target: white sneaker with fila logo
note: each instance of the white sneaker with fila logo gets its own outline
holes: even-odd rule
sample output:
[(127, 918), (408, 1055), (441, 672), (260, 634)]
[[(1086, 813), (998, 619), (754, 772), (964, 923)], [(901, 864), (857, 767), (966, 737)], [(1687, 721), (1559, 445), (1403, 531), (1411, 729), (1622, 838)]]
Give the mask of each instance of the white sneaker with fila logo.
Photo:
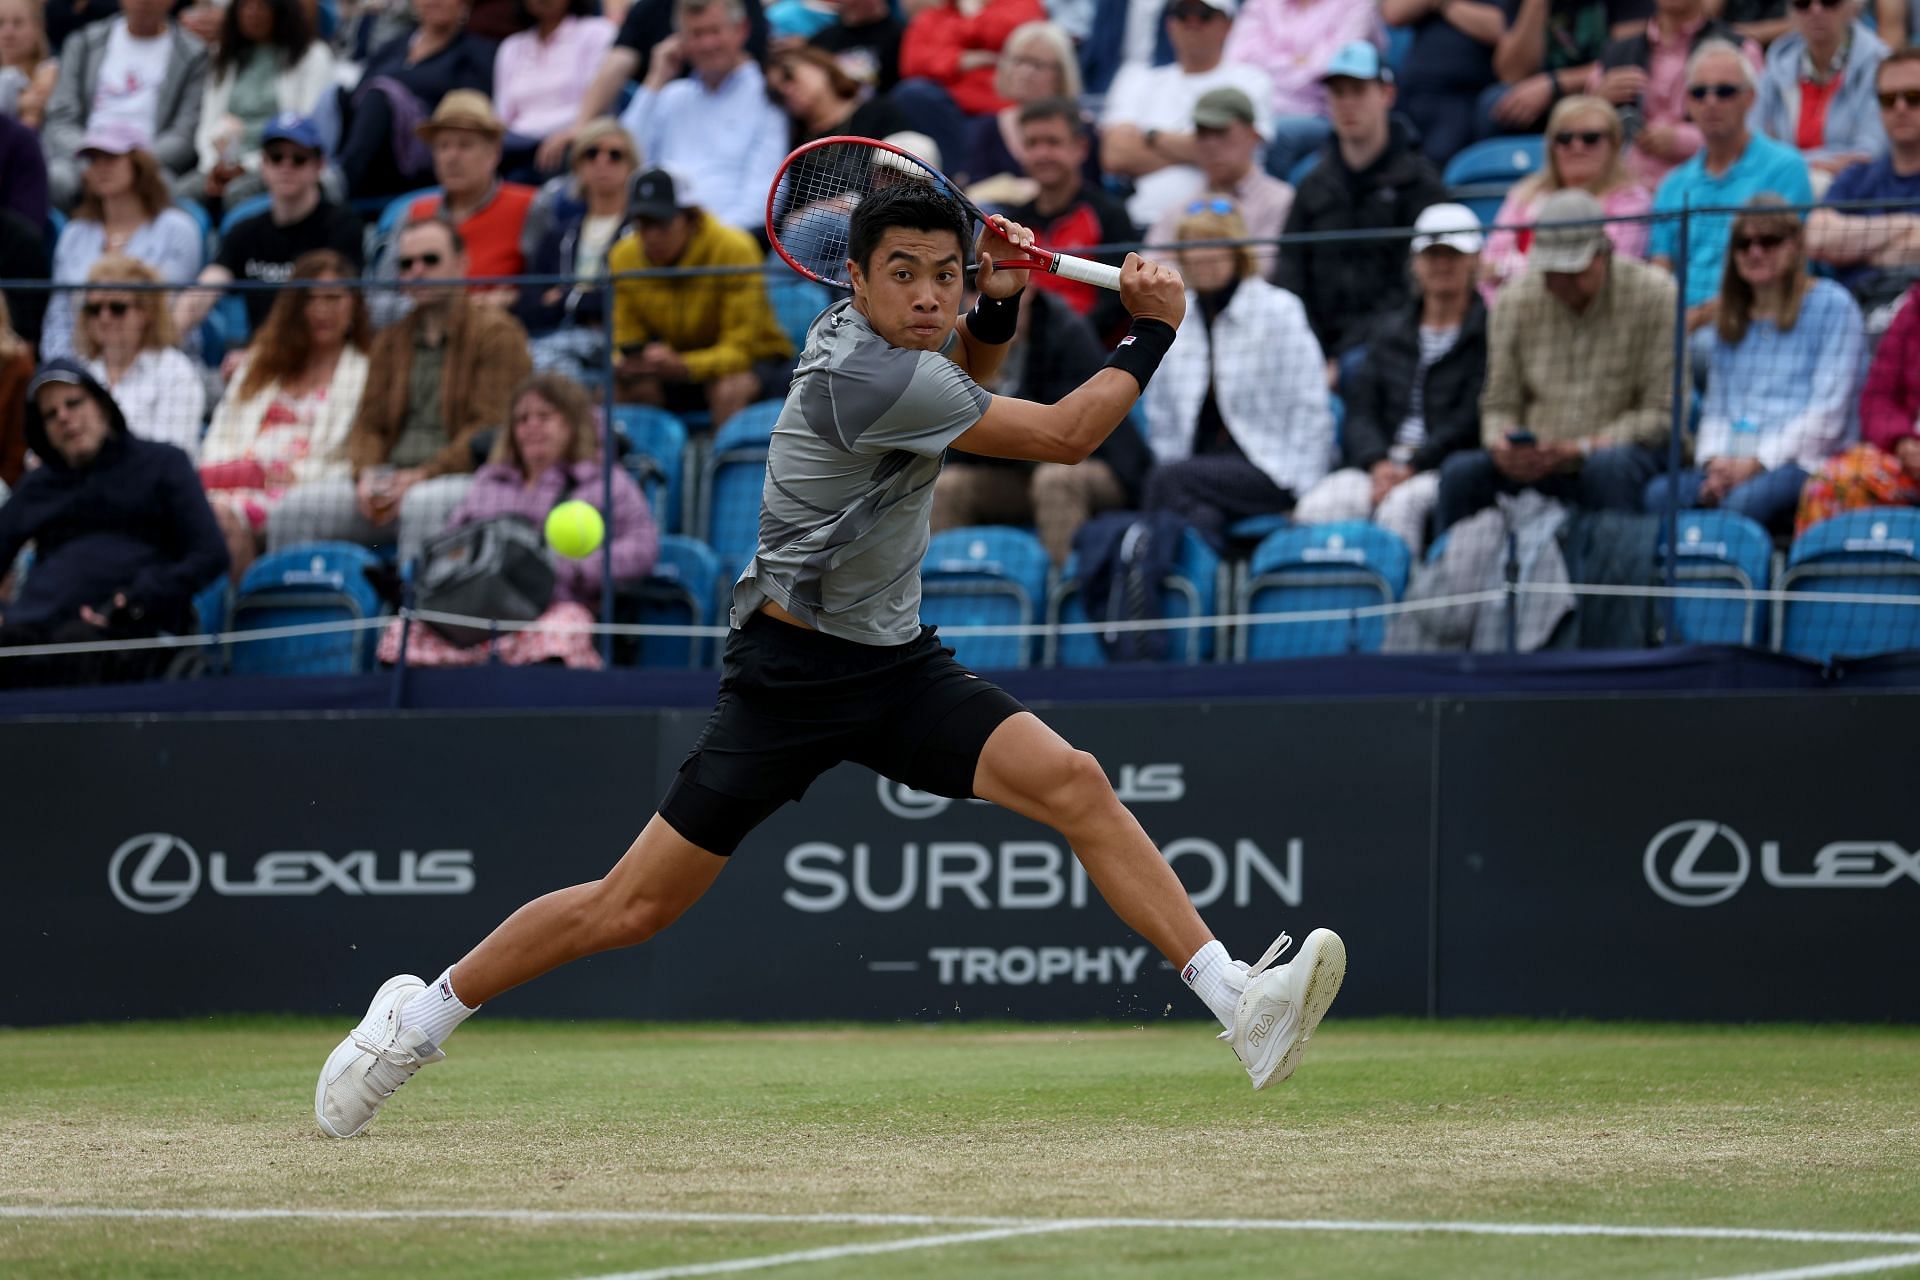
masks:
[(1268, 967), (1293, 944), (1290, 936), (1283, 932), (1257, 964), (1248, 969), (1247, 981), (1236, 1008), (1234, 1026), (1218, 1038), (1229, 1041), (1248, 1072), (1255, 1091), (1290, 1077), (1307, 1045), (1338, 992), (1346, 970), (1346, 950), (1340, 937), (1328, 929), (1315, 929), (1306, 938), (1293, 962), (1273, 968)]

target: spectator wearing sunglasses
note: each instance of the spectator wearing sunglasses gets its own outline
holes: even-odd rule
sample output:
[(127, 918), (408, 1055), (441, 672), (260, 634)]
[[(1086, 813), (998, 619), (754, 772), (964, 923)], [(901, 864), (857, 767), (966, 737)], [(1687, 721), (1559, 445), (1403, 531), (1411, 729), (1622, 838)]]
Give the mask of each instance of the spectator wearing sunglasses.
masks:
[[(278, 285), (291, 277), (294, 262), (309, 250), (330, 249), (360, 269), (364, 233), (360, 219), (351, 210), (326, 200), (320, 187), (324, 153), (319, 132), (311, 119), (282, 113), (263, 129), (260, 173), (270, 202), (266, 211), (237, 223), (223, 238), (217, 257), (199, 274), (200, 289), (183, 291), (174, 304), (175, 323), (181, 333), (192, 333), (217, 302), (224, 287), (238, 280)], [(240, 292), (251, 332), (264, 325), (277, 295), (270, 289), (249, 289)]]
[(193, 459), (197, 456), (206, 409), (206, 386), (197, 363), (177, 348), (178, 338), (167, 312), (165, 294), (153, 289), (114, 289), (112, 285), (160, 285), (160, 277), (149, 265), (132, 258), (112, 254), (96, 261), (87, 274), (89, 287), (82, 297), (73, 342), (89, 373), (108, 389), (127, 416), (134, 435), (176, 446)]
[(1807, 161), (1817, 191), (1823, 191), (1835, 175), (1854, 164), (1873, 159), (1886, 151), (1887, 141), (1876, 101), (1876, 75), (1889, 49), (1858, 17), (1860, 0), (1791, 0), (1792, 30), (1769, 48), (1750, 122), (1755, 131), (1799, 149)]
[(1686, 277), (1681, 284), (1693, 329), (1710, 320), (1724, 265), (1732, 214), (1690, 213), (1683, 219), (1678, 216), (1684, 209), (1736, 209), (1763, 192), (1777, 195), (1794, 207), (1807, 207), (1813, 199), (1807, 166), (1797, 149), (1750, 131), (1748, 121), (1758, 77), (1741, 49), (1730, 42), (1712, 39), (1700, 46), (1688, 63), (1687, 90), (1689, 112), (1705, 146), (1663, 181), (1655, 196), (1655, 214), (1671, 215), (1655, 223), (1649, 243), (1654, 262), (1670, 271), (1680, 259), (1680, 236), (1686, 233)]
[(542, 188), (529, 211), (522, 239), (529, 275), (574, 275), (572, 284), (529, 285), (515, 310), (532, 337), (531, 354), (535, 370), (564, 372), (590, 382), (606, 360), (606, 313), (603, 292), (596, 284), (626, 216), (629, 188), (639, 162), (634, 140), (613, 116), (603, 116), (579, 128), (573, 144), (572, 173), (552, 180)]
[(203, 94), (196, 133), (198, 171), (181, 184), (182, 194), (202, 201), (215, 209), (255, 196), (265, 187), (261, 171), (266, 126), (282, 114), (310, 114), (333, 81), (334, 63), (328, 44), (316, 38), (301, 0), (233, 0), (226, 9)]
[(1877, 104), (1889, 145), (1886, 155), (1840, 172), (1826, 193), (1827, 204), (1840, 207), (1849, 202), (1880, 201), (1892, 206), (1878, 209), (1834, 207), (1817, 210), (1809, 217), (1806, 232), (1809, 256), (1840, 269), (1839, 278), (1858, 296), (1875, 305), (1897, 297), (1920, 262), (1920, 47), (1909, 46), (1891, 52), (1877, 70)]
[(1490, 307), (1501, 288), (1525, 272), (1537, 205), (1556, 190), (1583, 189), (1596, 197), (1610, 220), (1604, 229), (1617, 255), (1642, 260), (1646, 259), (1652, 195), (1624, 165), (1623, 131), (1618, 114), (1606, 100), (1586, 94), (1561, 99), (1549, 117), (1546, 132), (1546, 162), (1541, 170), (1520, 181), (1511, 190), (1496, 215), (1481, 261), (1481, 294)]
[(307, 540), (349, 540), (371, 545), (396, 544), (403, 564), (417, 557), (425, 538), (441, 530), (472, 484), (472, 437), (507, 422), (512, 390), (531, 371), (525, 332), (511, 314), (476, 301), (458, 283), (471, 275), (464, 242), (455, 224), (443, 213), (404, 226), (395, 251), (400, 285), (414, 300), (410, 314), (374, 336), (363, 394), (344, 448), (353, 476), (295, 484), (268, 514), (268, 545), (274, 549)]
[(1700, 151), (1701, 133), (1690, 121), (1689, 70), (1691, 58), (1711, 40), (1735, 45), (1750, 62), (1750, 86), (1764, 60), (1759, 44), (1741, 38), (1730, 26), (1711, 17), (1707, 0), (1656, 0), (1655, 13), (1638, 33), (1609, 42), (1589, 80), (1587, 91), (1607, 99), (1622, 115), (1628, 145), (1627, 164), (1647, 188), (1654, 190), (1669, 172)]
[(1790, 528), (1804, 483), (1855, 434), (1855, 404), (1865, 370), (1866, 349), (1861, 313), (1842, 285), (1810, 276), (1803, 247), (1801, 219), (1774, 197), (1758, 197), (1735, 219), (1708, 359), (1708, 376), (1696, 441), (1694, 467), (1650, 481), (1645, 496), (1647, 509), (1725, 507), (1782, 534)]
[(1256, 266), (1262, 278), (1272, 278), (1278, 266), (1277, 243), (1294, 200), (1294, 190), (1289, 184), (1268, 174), (1258, 162), (1262, 142), (1255, 105), (1237, 88), (1219, 88), (1204, 95), (1194, 108), (1193, 127), (1196, 160), (1203, 182), (1187, 203), (1165, 211), (1148, 232), (1149, 245), (1172, 246), (1180, 219), (1210, 206), (1215, 213), (1238, 209), (1252, 239), (1269, 242), (1255, 247)]

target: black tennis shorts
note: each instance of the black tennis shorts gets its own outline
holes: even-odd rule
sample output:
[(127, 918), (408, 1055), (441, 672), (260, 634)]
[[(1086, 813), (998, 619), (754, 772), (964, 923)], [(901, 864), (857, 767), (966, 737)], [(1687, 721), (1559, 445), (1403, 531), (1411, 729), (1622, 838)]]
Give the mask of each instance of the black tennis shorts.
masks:
[(786, 801), (800, 799), (815, 777), (843, 761), (851, 761), (919, 790), (953, 798), (972, 798), (976, 764), (987, 739), (1004, 720), (1026, 709), (1013, 696), (964, 668), (928, 625), (914, 641), (887, 648), (856, 643), (756, 613), (725, 642), (719, 697), (709, 721), (679, 770), (658, 812), (679, 834), (708, 852), (729, 856), (750, 831)]

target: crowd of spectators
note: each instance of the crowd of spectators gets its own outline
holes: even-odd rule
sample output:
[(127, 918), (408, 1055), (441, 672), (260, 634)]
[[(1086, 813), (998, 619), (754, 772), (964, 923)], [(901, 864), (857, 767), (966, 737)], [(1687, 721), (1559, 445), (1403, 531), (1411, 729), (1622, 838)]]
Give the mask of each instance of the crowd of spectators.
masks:
[[(1180, 267), (1191, 293), (1184, 329), (1130, 428), (1077, 467), (951, 461), (936, 492), (935, 526), (1032, 522), (1057, 564), (1093, 512), (1171, 511), (1223, 549), (1243, 516), (1376, 520), (1418, 550), (1458, 520), (1523, 489), (1596, 510), (1724, 505), (1783, 535), (1852, 506), (1920, 501), (1920, 305), (1920, 63), (1904, 0), (872, 0), (764, 5), (756, 0), (410, 0), (405, 6), (333, 0), (0, 0), (0, 278), (53, 281), (0, 299), (0, 573), (31, 543), (33, 584), (0, 608), (0, 635), (139, 634), (179, 625), (194, 589), (266, 551), (319, 537), (393, 548), (404, 563), (449, 525), (556, 503), (607, 445), (598, 387), (714, 431), (752, 402), (782, 395), (798, 352), (768, 293), (765, 192), (788, 149), (846, 132), (903, 144), (1058, 249), (1138, 244)], [(1126, 328), (1115, 294), (1036, 275), (999, 390), (1053, 400), (1084, 378)], [(1488, 214), (1449, 199), (1447, 163), (1479, 140), (1532, 134), (1542, 161)], [(617, 575), (651, 565), (656, 526), (638, 489), (613, 501)], [(72, 527), (78, 512), (140, 508), (112, 533)], [(1684, 469), (1668, 472), (1667, 438), (1677, 415), (1691, 426)], [(564, 646), (525, 657), (588, 665), (591, 652)]]

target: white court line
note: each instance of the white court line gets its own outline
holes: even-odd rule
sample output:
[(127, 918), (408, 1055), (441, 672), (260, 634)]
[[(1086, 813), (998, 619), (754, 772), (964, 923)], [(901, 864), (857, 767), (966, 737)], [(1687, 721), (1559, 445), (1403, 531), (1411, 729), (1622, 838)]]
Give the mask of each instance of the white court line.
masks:
[(1891, 1270), (1920, 1264), (1920, 1252), (1874, 1257), (1728, 1277), (1721, 1280), (1817, 1280), (1821, 1278), (1859, 1275)]
[(1429, 1233), (1522, 1237), (1607, 1237), (1920, 1246), (1920, 1233), (1727, 1227), (1643, 1226), (1606, 1224), (1308, 1219), (1113, 1217), (1057, 1219), (1010, 1216), (957, 1216), (839, 1213), (746, 1213), (590, 1210), (464, 1209), (355, 1210), (268, 1208), (123, 1208), (99, 1206), (0, 1206), (0, 1219), (116, 1219), (213, 1221), (292, 1220), (353, 1222), (466, 1220), (539, 1224), (582, 1223), (619, 1224), (676, 1223), (908, 1226), (1102, 1230), (1111, 1229), (1296, 1231), (1300, 1232)]
[(1058, 1222), (873, 1243), (830, 1246), (779, 1254), (599, 1275), (588, 1280), (674, 1280), (681, 1277), (696, 1277), (748, 1271), (806, 1262), (839, 1260), (848, 1257), (881, 1254), (1083, 1229), (1083, 1223)]

